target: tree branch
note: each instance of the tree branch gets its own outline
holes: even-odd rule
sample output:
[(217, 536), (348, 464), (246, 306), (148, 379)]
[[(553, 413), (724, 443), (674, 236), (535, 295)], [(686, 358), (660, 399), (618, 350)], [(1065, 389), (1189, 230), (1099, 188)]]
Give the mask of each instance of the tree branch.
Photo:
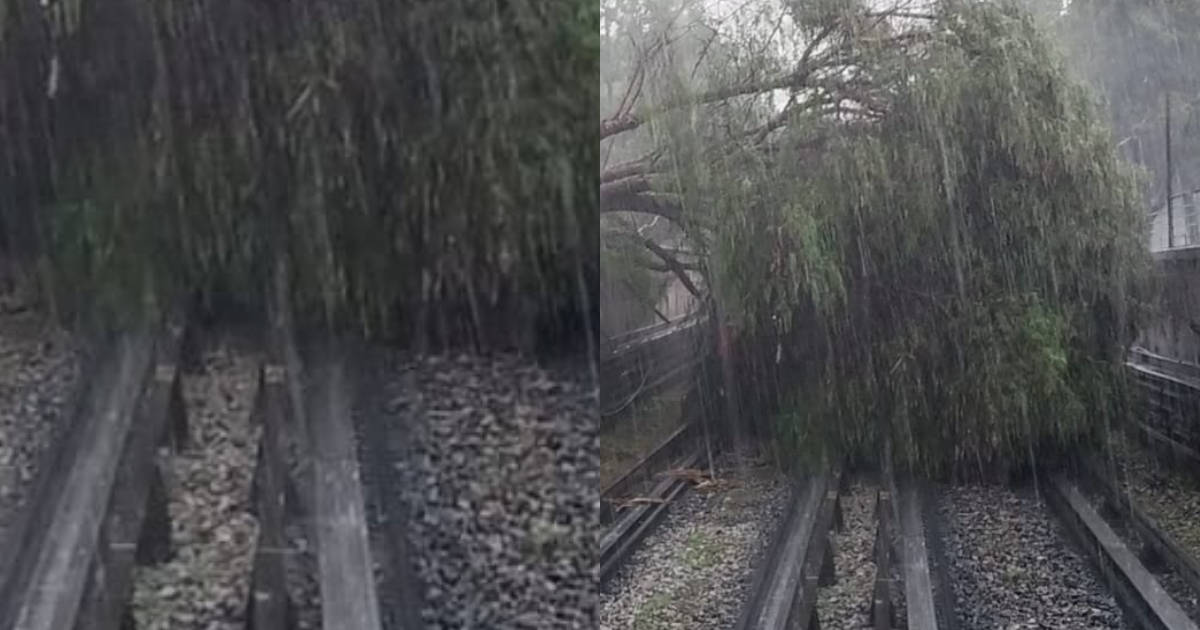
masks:
[(640, 118), (632, 114), (621, 114), (608, 119), (602, 120), (600, 124), (600, 139), (602, 140), (607, 138), (639, 127), (643, 122)]
[[(652, 117), (691, 104), (707, 104), (727, 100), (731, 98), (772, 91), (778, 89), (790, 88), (794, 90), (821, 85), (828, 85), (831, 80), (827, 77), (818, 82), (810, 83), (810, 79), (816, 71), (827, 66), (838, 66), (842, 67), (854, 65), (853, 59), (838, 59), (836, 54), (843, 46), (825, 50), (818, 60), (814, 61), (810, 58), (805, 58), (794, 71), (777, 77), (721, 87), (691, 98), (680, 98), (669, 102), (646, 115)], [(646, 116), (637, 116), (631, 113), (615, 115), (601, 121), (600, 128), (601, 140), (640, 127), (646, 120)], [(910, 38), (923, 36), (923, 33), (905, 33), (877, 42), (881, 44), (891, 41), (899, 42)], [(824, 38), (828, 34), (822, 33), (818, 38)], [(805, 54), (810, 54), (814, 49), (810, 48)]]
[(657, 151), (649, 155), (639, 159), (621, 163), (613, 166), (601, 173), (600, 182), (603, 184), (612, 182), (637, 175), (647, 175), (652, 173), (659, 156)]
[[(691, 104), (704, 104), (722, 101), (730, 98), (790, 87), (802, 87), (806, 79), (817, 66), (811, 67), (802, 67), (793, 72), (769, 80), (752, 81), (723, 87), (698, 95), (693, 98), (681, 98), (667, 103), (652, 113), (656, 115)], [(601, 140), (614, 135), (637, 128), (645, 122), (644, 118), (629, 114), (620, 114), (601, 121), (600, 129)]]
[[(644, 263), (644, 264), (639, 265), (648, 270), (658, 272), (672, 272), (675, 270), (670, 266), (664, 264)], [(691, 263), (679, 262), (679, 267), (687, 271), (695, 271), (699, 272), (703, 270), (701, 263)]]
[(648, 192), (634, 194), (624, 193), (616, 193), (601, 197), (600, 213), (623, 212), (635, 212), (659, 216), (679, 224), (682, 219), (682, 208), (674, 195), (660, 194)]
[(634, 195), (651, 190), (651, 183), (648, 177), (644, 176), (633, 176), (613, 181), (601, 183), (599, 190), (602, 203), (605, 198), (623, 195)]
[[(635, 247), (643, 247), (655, 255), (664, 264), (660, 267), (646, 261), (636, 261), (638, 265), (651, 270), (673, 273), (680, 281), (686, 289), (699, 299), (703, 299), (704, 295), (699, 288), (688, 274), (689, 269), (703, 273), (703, 266), (698, 263), (682, 263), (672, 254), (672, 250), (668, 250), (650, 238), (637, 233), (616, 231), (611, 233), (611, 237), (620, 239), (628, 242)], [(627, 255), (637, 258), (636, 250), (632, 250)]]
[(642, 238), (642, 244), (664, 262), (666, 267), (678, 277), (683, 285), (698, 299), (703, 299), (703, 294), (688, 275), (686, 267), (672, 256), (663, 248), (652, 240), (648, 238)]

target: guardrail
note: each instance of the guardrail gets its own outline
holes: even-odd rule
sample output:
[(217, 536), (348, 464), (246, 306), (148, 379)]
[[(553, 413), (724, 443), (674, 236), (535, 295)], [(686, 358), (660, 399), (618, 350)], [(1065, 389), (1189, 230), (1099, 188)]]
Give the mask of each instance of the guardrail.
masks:
[(378, 630), (382, 627), (362, 489), (342, 356), (331, 340), (305, 368), (307, 382), (312, 388), (305, 420), (310, 438), (313, 472), (310, 493), (314, 502), (314, 519), (323, 627), (350, 630)]
[(254, 557), (250, 591), (246, 611), (247, 627), (251, 630), (286, 630), (289, 622), (290, 606), (286, 584), (286, 556), (291, 553), (285, 535), (287, 470), (286, 466), (285, 421), (287, 411), (286, 370), (279, 363), (276, 350), (272, 349), (272, 362), (261, 368), (254, 412), (262, 428), (254, 486), (254, 505), (259, 528)]
[(161, 555), (169, 543), (165, 496), (153, 462), (154, 452), (167, 433), (169, 417), (180, 410), (177, 365), (183, 326), (170, 326), (156, 348), (153, 334), (143, 330), (119, 337), (90, 376), (98, 381), (91, 385), (64, 442), (56, 446), (56, 469), (50, 472), (27, 507), (19, 538), (5, 543), (21, 546), (8, 555), (4, 588), (0, 596), (0, 626), (22, 630), (58, 630), (75, 627), (85, 619), (89, 628), (115, 628), (130, 590), (135, 559), (146, 554)]
[(778, 630), (820, 627), (817, 617), (816, 600), (823, 573), (829, 580), (832, 567), (826, 537), (835, 519), (840, 481), (840, 468), (834, 466), (830, 471), (812, 476), (795, 490), (788, 509), (756, 574), (750, 594), (741, 612), (736, 626), (737, 630)]
[(1133, 550), (1124, 542), (1071, 481), (1061, 474), (1054, 474), (1046, 488), (1046, 496), (1068, 529), (1100, 569), (1126, 615), (1140, 628), (1162, 630), (1197, 630), (1197, 626), (1170, 596), (1155, 577), (1136, 556)]

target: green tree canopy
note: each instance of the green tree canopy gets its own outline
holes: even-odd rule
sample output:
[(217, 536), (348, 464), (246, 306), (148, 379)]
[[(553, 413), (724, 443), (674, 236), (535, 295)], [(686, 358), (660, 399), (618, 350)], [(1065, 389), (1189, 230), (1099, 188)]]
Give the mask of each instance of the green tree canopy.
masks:
[[(900, 463), (942, 470), (1024, 460), (1042, 447), (1068, 444), (1104, 426), (1126, 405), (1119, 364), (1146, 295), (1145, 211), (1131, 167), (1118, 156), (1109, 125), (1088, 91), (1069, 74), (1057, 49), (1028, 12), (1011, 2), (946, 1), (916, 11), (906, 3), (791, 3), (774, 37), (782, 44), (752, 48), (774, 57), (755, 65), (762, 74), (693, 90), (667, 107), (647, 107), (625, 121), (635, 129), (650, 125), (658, 136), (658, 173), (649, 173), (641, 208), (677, 220), (701, 245), (707, 277), (726, 324), (740, 330), (745, 398), (769, 403), (746, 406), (747, 415), (759, 411), (781, 443), (797, 449), (831, 449), (872, 459), (890, 442)], [(636, 207), (614, 185), (601, 186), (602, 211)]]
[(0, 195), (8, 250), (41, 267), (43, 281), (64, 312), (121, 311), (148, 291), (160, 297), (193, 287), (236, 302), (256, 304), (274, 260), (288, 260), (293, 301), (304, 317), (412, 340), (481, 338), (486, 330), (538, 326), (578, 337), (596, 304), (595, 152), (579, 140), (594, 137), (598, 9), (589, 2), (295, 2), (167, 1), (0, 0), (0, 141), (6, 148), (6, 168), (0, 171)]

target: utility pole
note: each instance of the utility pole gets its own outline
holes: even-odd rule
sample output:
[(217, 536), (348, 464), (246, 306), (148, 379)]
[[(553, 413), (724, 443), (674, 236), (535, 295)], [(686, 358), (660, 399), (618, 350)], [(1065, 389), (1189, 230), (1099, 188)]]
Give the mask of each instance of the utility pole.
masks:
[(1173, 201), (1172, 164), (1171, 141), (1171, 112), (1169, 94), (1167, 90), (1164, 94), (1165, 120), (1166, 174), (1167, 219), (1168, 223), (1168, 248), (1174, 248), (1173, 213)]

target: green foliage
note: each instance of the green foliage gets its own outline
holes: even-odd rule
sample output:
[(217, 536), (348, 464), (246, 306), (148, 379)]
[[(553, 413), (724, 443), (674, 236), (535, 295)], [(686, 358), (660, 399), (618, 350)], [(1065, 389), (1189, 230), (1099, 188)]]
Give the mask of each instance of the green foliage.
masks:
[[(6, 190), (5, 236), (27, 224), (55, 272), (51, 289), (65, 311), (86, 312), (136, 309), (141, 300), (99, 298), (103, 295), (166, 297), (196, 288), (225, 300), (258, 306), (272, 261), (281, 256), (290, 261), (292, 298), (303, 319), (404, 337), (474, 338), (507, 324), (579, 332), (586, 309), (595, 309), (597, 223), (594, 148), (599, 47), (597, 6), (586, 2), (440, 2), (378, 3), (350, 0), (314, 5), (286, 1), (266, 3), (120, 0), (114, 3), (60, 2), (45, 16), (34, 0), (1, 0), (6, 10), (0, 42), (0, 57), (22, 60), (0, 64), (5, 92), (0, 95), (0, 141), (13, 147), (17, 166), (0, 174), (0, 189)], [(59, 89), (51, 96), (46, 84), (52, 62), (60, 67)], [(37, 37), (42, 20), (49, 20), (51, 37)]]
[[(1115, 369), (1144, 300), (1148, 267), (1143, 210), (1131, 171), (1116, 157), (1114, 146), (1085, 90), (1068, 79), (1062, 63), (1028, 15), (1006, 4), (954, 2), (941, 5), (930, 43), (921, 54), (908, 56), (900, 80), (893, 81), (887, 115), (876, 123), (847, 123), (817, 160), (784, 154), (769, 164), (727, 165), (724, 193), (712, 206), (719, 296), (734, 321), (767, 343), (753, 351), (775, 353), (775, 341), (787, 348), (781, 379), (794, 385), (774, 423), (780, 439), (799, 451), (840, 451), (875, 459), (886, 435), (900, 464), (933, 470), (1021, 461), (1041, 446), (1065, 445), (1100, 426), (1125, 400)], [(743, 179), (759, 194), (750, 203), (735, 184)], [(800, 147), (813, 129), (797, 127), (790, 144)]]

